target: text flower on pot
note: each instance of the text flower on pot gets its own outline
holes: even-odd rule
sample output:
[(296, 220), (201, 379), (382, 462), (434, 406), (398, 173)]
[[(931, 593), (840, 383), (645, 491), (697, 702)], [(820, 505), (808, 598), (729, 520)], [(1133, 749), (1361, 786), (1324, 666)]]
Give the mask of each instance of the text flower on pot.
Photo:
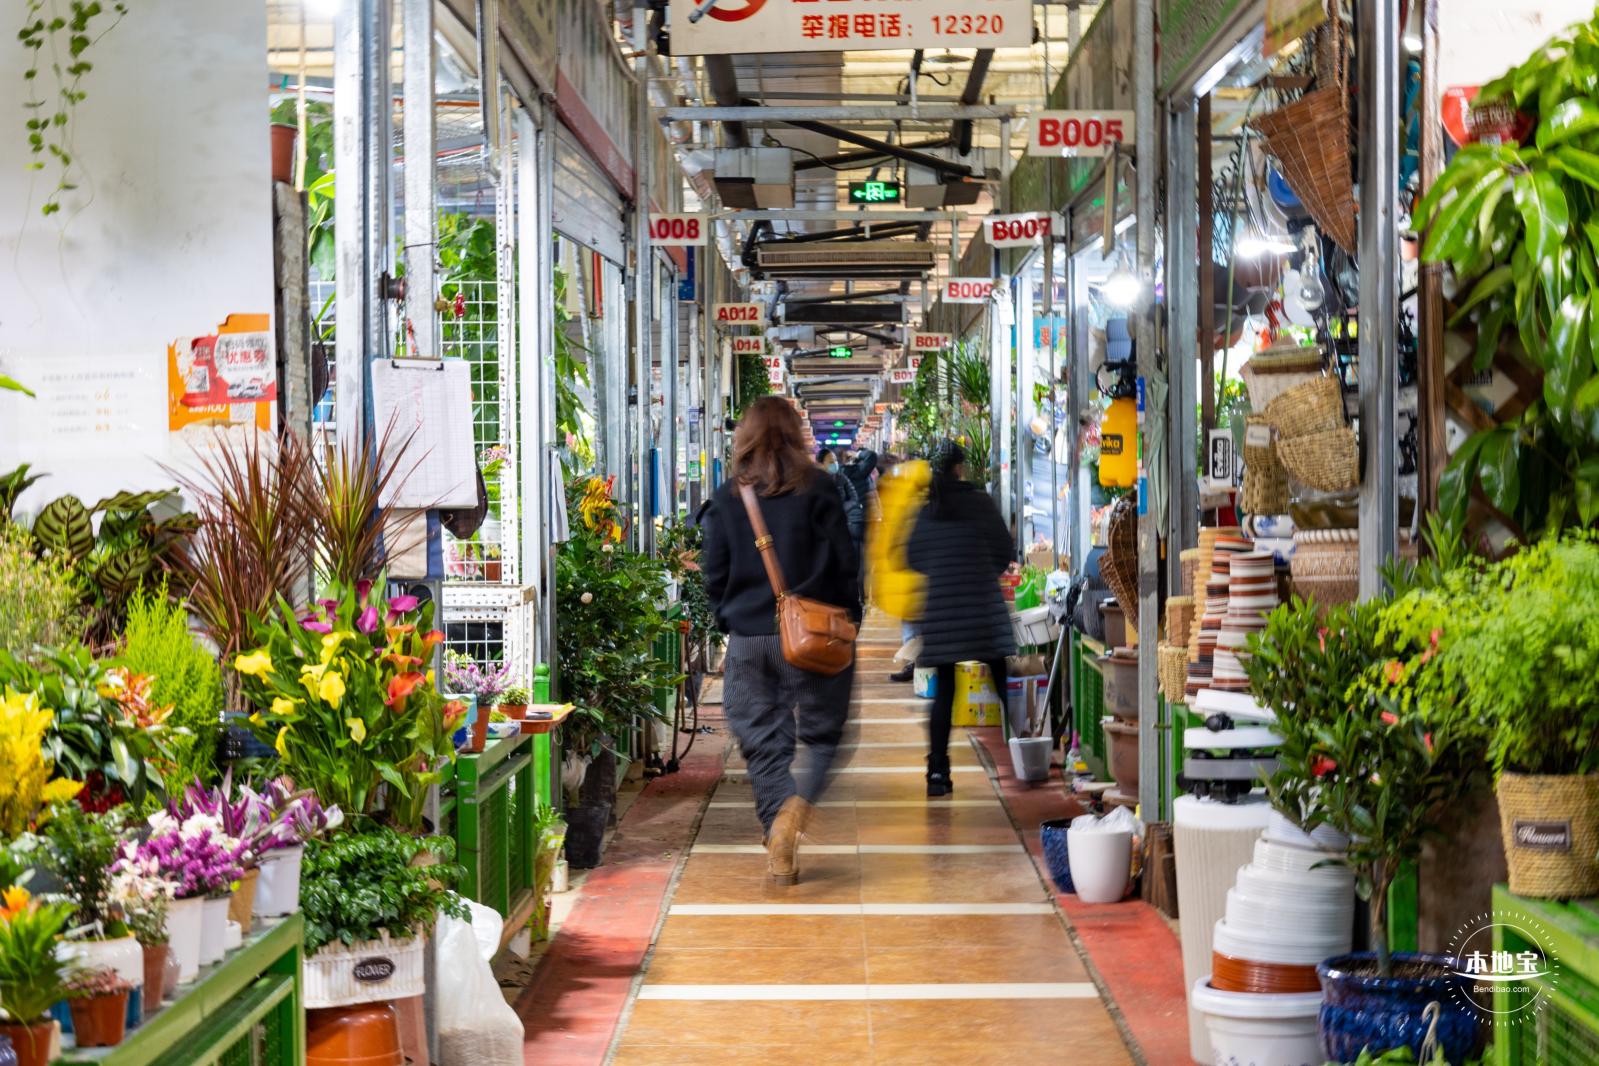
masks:
[(365, 815), (383, 807), (390, 822), (406, 829), (420, 828), (427, 789), (442, 778), (441, 767), (455, 755), (449, 738), (465, 709), (440, 697), (426, 662), (444, 634), (432, 628), (433, 604), (420, 605), (409, 595), (386, 601), (364, 580), (298, 616), (281, 600), (278, 615), (254, 626), (258, 647), (237, 656), (232, 665), (241, 676), (243, 694), (257, 710), (249, 722), (259, 738), (273, 745), (297, 784), (346, 812)]

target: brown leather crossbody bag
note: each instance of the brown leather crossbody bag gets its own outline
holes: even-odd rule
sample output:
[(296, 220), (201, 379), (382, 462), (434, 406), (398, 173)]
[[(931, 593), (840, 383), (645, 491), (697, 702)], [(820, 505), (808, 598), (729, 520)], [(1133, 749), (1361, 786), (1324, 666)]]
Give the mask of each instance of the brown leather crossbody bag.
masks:
[(845, 608), (789, 593), (753, 487), (742, 483), (739, 489), (777, 605), (777, 621), (784, 660), (798, 669), (828, 676), (838, 675), (852, 664), (857, 629)]

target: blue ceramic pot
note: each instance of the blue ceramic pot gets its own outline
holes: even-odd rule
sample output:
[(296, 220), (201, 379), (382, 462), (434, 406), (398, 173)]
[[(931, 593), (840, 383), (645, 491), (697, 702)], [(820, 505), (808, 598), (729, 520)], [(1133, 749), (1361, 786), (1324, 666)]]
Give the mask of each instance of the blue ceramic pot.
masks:
[(1060, 893), (1071, 893), (1075, 892), (1070, 870), (1067, 843), (1067, 834), (1071, 819), (1053, 819), (1041, 823), (1042, 848), (1053, 882)]
[(1408, 1046), (1418, 1058), (1429, 1026), (1422, 1016), (1428, 1004), (1436, 1001), (1441, 1008), (1436, 1036), (1449, 1062), (1472, 1061), (1481, 1055), (1488, 1034), (1467, 1006), (1465, 995), (1454, 990), (1465, 981), (1454, 973), (1457, 961), (1448, 956), (1418, 953), (1395, 953), (1392, 958), (1395, 977), (1376, 977), (1376, 953), (1362, 952), (1326, 959), (1316, 967), (1324, 997), (1319, 1016), (1319, 1034), (1324, 1055), (1337, 1062), (1354, 1062), (1364, 1047), (1379, 1051)]
[(18, 1066), (18, 1058), (9, 1037), (0, 1035), (0, 1066)]

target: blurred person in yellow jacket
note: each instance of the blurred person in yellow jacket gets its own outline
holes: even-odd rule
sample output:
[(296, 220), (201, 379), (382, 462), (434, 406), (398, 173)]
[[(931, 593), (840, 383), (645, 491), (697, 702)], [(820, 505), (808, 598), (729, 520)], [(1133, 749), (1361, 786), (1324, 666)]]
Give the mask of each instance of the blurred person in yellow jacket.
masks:
[[(908, 643), (915, 635), (915, 625), (922, 612), (925, 578), (907, 565), (906, 548), (920, 511), (927, 498), (932, 476), (930, 465), (923, 460), (908, 460), (895, 465), (891, 472), (880, 477), (877, 487), (879, 520), (869, 524), (866, 542), (867, 579), (870, 601), (888, 615), (902, 619), (902, 639)], [(909, 682), (914, 674), (914, 656), (897, 673), (890, 675), (890, 681)]]

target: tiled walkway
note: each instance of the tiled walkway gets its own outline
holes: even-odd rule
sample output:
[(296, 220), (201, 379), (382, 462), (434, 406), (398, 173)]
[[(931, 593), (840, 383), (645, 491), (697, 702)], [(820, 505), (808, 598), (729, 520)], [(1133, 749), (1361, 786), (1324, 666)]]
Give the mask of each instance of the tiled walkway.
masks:
[(783, 888), (767, 881), (759, 828), (739, 758), (731, 757), (687, 856), (616, 1044), (616, 1066), (718, 1063), (735, 1064), (1019, 1064), (1069, 1061), (1075, 1066), (1130, 1063), (1131, 1058), (977, 752), (962, 730), (951, 740), (955, 795), (930, 801), (925, 797), (922, 707), (905, 686), (883, 683), (897, 635), (872, 627), (863, 644), (855, 713), (839, 773), (810, 826), (797, 886)]

